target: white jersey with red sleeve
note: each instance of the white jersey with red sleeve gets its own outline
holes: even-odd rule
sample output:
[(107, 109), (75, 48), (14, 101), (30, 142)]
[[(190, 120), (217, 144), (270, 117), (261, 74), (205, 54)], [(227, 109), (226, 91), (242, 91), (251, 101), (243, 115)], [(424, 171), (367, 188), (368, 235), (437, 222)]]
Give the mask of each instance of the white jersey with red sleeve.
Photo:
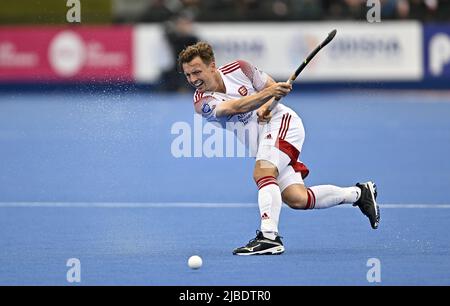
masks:
[(201, 93), (196, 91), (194, 95), (194, 106), (197, 113), (199, 113), (209, 121), (217, 123), (223, 127), (236, 133), (239, 141), (247, 147), (251, 156), (256, 157), (256, 160), (267, 160), (276, 166), (279, 172), (278, 183), (282, 191), (292, 184), (304, 184), (303, 180), (309, 173), (308, 168), (298, 160), (304, 142), (305, 132), (301, 118), (291, 109), (280, 103), (272, 111), (272, 119), (266, 124), (258, 124), (256, 111), (224, 117), (217, 117), (215, 111), (217, 105), (231, 99), (237, 99), (254, 93), (263, 90), (268, 79), (268, 75), (245, 61), (236, 61), (218, 68), (226, 88), (226, 93), (208, 91)]
[(202, 93), (197, 91), (194, 94), (194, 106), (197, 112), (207, 119), (207, 121), (219, 123), (222, 127), (232, 131), (236, 131), (237, 137), (249, 150), (250, 156), (256, 156), (258, 144), (258, 127), (256, 111), (252, 111), (245, 113), (223, 117), (217, 117), (215, 111), (216, 106), (225, 101), (234, 99), (238, 99), (262, 90), (264, 88), (268, 78), (267, 74), (261, 71), (246, 61), (238, 60), (218, 68), (226, 89), (225, 93), (211, 91), (207, 91)]

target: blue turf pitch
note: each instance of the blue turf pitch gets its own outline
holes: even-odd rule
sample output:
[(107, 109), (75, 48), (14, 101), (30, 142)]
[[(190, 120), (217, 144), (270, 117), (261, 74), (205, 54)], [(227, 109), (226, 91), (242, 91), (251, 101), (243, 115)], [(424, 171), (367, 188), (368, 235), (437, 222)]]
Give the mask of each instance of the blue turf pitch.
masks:
[[(81, 284), (88, 285), (102, 284), (149, 285), (311, 285), (369, 285), (366, 278), (368, 270), (367, 261), (371, 258), (379, 258), (381, 265), (381, 285), (450, 284), (450, 243), (447, 234), (450, 209), (415, 209), (393, 208), (382, 210), (382, 222), (378, 231), (371, 230), (367, 221), (357, 209), (336, 208), (332, 210), (303, 212), (283, 208), (281, 229), (286, 247), (286, 253), (280, 256), (236, 257), (231, 254), (232, 249), (253, 237), (258, 224), (256, 206), (252, 207), (216, 208), (1, 208), (2, 236), (0, 258), (2, 264), (0, 268), (1, 284), (66, 284), (67, 262), (68, 258), (78, 258), (81, 263)], [(204, 264), (200, 270), (195, 271), (188, 268), (186, 259), (195, 254), (202, 256)]]
[[(450, 240), (448, 236), (450, 213), (450, 205), (450, 97), (448, 93), (432, 94), (404, 92), (331, 92), (320, 94), (295, 94), (284, 101), (302, 115), (307, 135), (302, 158), (311, 168), (308, 185), (331, 183), (346, 186), (361, 180), (374, 179), (379, 187), (379, 201), (383, 204), (381, 225), (377, 231), (371, 230), (367, 220), (357, 209), (343, 208), (306, 212), (283, 209), (280, 230), (286, 246), (286, 253), (280, 256), (240, 258), (231, 255), (231, 250), (253, 238), (258, 225), (255, 187), (251, 180), (252, 160), (248, 158), (174, 158), (171, 154), (172, 126), (175, 121), (193, 122), (190, 96), (126, 94), (1, 94), (0, 102), (0, 284), (66, 284), (67, 259), (78, 258), (81, 262), (81, 284), (218, 285), (297, 285), (356, 284), (367, 285), (367, 259), (378, 258), (381, 264), (381, 284), (450, 284)], [(205, 265), (195, 272), (187, 267), (187, 258), (195, 253), (202, 256)], [(181, 208), (178, 203), (191, 203)]]

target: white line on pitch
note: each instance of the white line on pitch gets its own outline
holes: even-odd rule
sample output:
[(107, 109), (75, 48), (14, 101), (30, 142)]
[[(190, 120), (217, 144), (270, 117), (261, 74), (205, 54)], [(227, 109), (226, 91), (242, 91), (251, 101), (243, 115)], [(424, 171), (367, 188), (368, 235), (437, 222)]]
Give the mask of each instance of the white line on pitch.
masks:
[[(257, 207), (257, 204), (253, 203), (203, 203), (181, 202), (153, 203), (114, 202), (0, 202), (0, 208), (17, 208), (21, 207), (26, 208), (34, 208), (32, 207), (41, 208), (250, 208)], [(450, 209), (450, 204), (389, 204), (380, 204), (379, 206), (384, 209)], [(352, 205), (343, 205), (338, 208), (352, 208)]]
[(380, 204), (379, 206), (384, 209), (387, 208), (405, 208), (427, 209), (431, 208), (438, 209), (448, 209), (450, 208), (450, 204)]
[(141, 202), (137, 203), (129, 202), (0, 202), (0, 208), (15, 207), (26, 207), (30, 208), (34, 207), (45, 208), (237, 208), (256, 207), (256, 204), (248, 203), (202, 203), (180, 202), (154, 203), (149, 203)]

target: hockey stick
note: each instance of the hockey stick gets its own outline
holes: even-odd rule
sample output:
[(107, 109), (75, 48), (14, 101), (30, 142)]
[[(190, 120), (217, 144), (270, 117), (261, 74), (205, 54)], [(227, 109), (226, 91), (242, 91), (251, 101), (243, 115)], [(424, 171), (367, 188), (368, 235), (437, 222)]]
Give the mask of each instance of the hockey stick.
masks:
[[(298, 76), (302, 71), (318, 52), (330, 42), (335, 36), (337, 32), (336, 28), (328, 34), (327, 38), (314, 49), (301, 64), (297, 69), (290, 77), (287, 81), (287, 83), (292, 84)], [(277, 106), (281, 98), (277, 98), (270, 106), (267, 111), (266, 115)]]

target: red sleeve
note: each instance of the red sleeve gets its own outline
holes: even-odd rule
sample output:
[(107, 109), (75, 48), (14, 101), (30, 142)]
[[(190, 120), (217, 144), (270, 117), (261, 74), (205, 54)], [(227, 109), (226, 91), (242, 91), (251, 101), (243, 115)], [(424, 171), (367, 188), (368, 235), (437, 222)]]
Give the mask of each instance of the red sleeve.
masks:
[(238, 60), (240, 67), (242, 71), (245, 75), (252, 83), (253, 87), (258, 91), (261, 91), (265, 86), (268, 78), (267, 74), (257, 68), (248, 62), (242, 60)]

